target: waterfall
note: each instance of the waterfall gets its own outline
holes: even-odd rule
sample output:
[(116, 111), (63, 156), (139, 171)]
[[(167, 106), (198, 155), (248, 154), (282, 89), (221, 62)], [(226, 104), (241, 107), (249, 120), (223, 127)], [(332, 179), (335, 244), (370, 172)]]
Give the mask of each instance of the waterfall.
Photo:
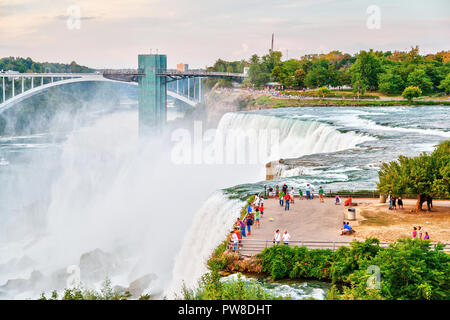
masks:
[(215, 248), (225, 240), (227, 235), (240, 213), (243, 203), (242, 201), (229, 199), (220, 190), (211, 195), (197, 213), (194, 218), (190, 229), (183, 242), (183, 245), (176, 258), (172, 278), (172, 282), (166, 293), (171, 298), (180, 294), (183, 283), (189, 288), (195, 287), (199, 278), (208, 271), (206, 263)]
[(276, 141), (270, 140), (269, 151), (263, 161), (265, 163), (283, 158), (294, 158), (309, 154), (333, 152), (356, 147), (357, 145), (367, 141), (376, 139), (366, 135), (356, 133), (352, 131), (346, 132), (341, 132), (331, 125), (315, 121), (305, 120), (275, 116), (269, 116), (251, 113), (227, 113), (222, 118), (218, 126), (217, 130), (226, 137), (231, 135), (236, 132), (240, 135), (246, 135), (246, 132), (255, 131), (257, 135), (264, 131), (276, 132), (278, 137)]

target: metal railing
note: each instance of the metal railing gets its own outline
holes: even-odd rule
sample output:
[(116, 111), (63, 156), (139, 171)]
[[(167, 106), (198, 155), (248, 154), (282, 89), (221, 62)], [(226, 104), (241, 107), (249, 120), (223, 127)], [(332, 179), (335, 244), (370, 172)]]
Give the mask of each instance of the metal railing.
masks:
[[(255, 255), (259, 253), (266, 248), (277, 245), (285, 245), (282, 240), (277, 244), (272, 240), (243, 239), (242, 239), (238, 248), (237, 252), (242, 255)], [(351, 241), (328, 241), (306, 240), (292, 240), (288, 242), (288, 247), (293, 247), (297, 246), (301, 247), (303, 246), (309, 249), (329, 249), (334, 251), (343, 246), (350, 247)], [(390, 242), (380, 242), (378, 246), (385, 248), (389, 247)], [(450, 244), (446, 243), (443, 252), (450, 252)], [(230, 240), (228, 244), (228, 249), (233, 250), (233, 241)], [(439, 242), (431, 242), (431, 244), (433, 247)]]

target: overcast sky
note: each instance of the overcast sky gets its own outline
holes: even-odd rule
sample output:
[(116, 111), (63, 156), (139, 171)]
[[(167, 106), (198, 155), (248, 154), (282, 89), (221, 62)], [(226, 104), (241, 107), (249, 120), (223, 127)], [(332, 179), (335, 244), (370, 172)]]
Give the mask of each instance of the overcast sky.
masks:
[[(181, 62), (188, 63), (192, 68), (209, 66), (218, 58), (229, 60), (247, 59), (254, 53), (265, 54), (270, 46), (271, 34), (275, 32), (275, 49), (282, 50), (284, 58), (293, 58), (309, 53), (325, 53), (335, 49), (350, 53), (371, 48), (378, 50), (409, 50), (411, 45), (419, 45), (421, 54), (450, 49), (450, 0), (444, 0), (273, 0), (54, 0), (0, 0), (0, 57), (9, 56), (30, 57), (35, 60), (67, 63), (73, 60), (80, 64), (96, 68), (114, 68), (137, 67), (137, 54), (155, 52), (168, 54), (169, 68)], [(371, 29), (366, 26), (376, 14), (366, 12), (372, 4), (380, 9), (380, 29)], [(78, 30), (76, 19), (78, 8), (81, 14), (80, 26)]]

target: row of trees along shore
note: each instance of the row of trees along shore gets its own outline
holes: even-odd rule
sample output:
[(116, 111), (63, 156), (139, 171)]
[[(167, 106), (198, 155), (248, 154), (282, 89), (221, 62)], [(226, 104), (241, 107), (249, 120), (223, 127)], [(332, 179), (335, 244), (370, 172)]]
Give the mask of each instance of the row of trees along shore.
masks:
[(450, 139), (440, 143), (437, 147), (431, 154), (423, 153), (415, 157), (400, 156), (397, 161), (393, 161), (388, 163), (383, 163), (379, 172), (379, 182), (377, 186), (380, 192), (386, 194), (391, 194), (395, 196), (401, 196), (404, 194), (417, 194), (416, 211), (422, 211), (422, 204), (427, 200), (435, 197), (446, 198), (450, 197)]
[[(243, 72), (244, 67), (249, 67), (249, 77), (243, 81), (243, 87), (262, 88), (267, 82), (274, 81), (279, 82), (287, 88), (297, 89), (310, 88), (316, 88), (325, 86), (338, 87), (351, 86), (356, 94), (363, 94), (367, 91), (378, 91), (388, 95), (399, 95), (408, 87), (417, 87), (423, 95), (441, 94), (450, 93), (450, 51), (442, 51), (434, 54), (420, 55), (418, 46), (411, 48), (410, 52), (394, 51), (362, 51), (353, 55), (335, 50), (325, 54), (309, 54), (296, 59), (282, 60), (282, 53), (278, 51), (272, 51), (261, 57), (255, 54), (248, 60), (234, 61), (230, 62), (218, 59), (212, 67), (207, 68), (208, 71), (229, 72)], [(225, 79), (217, 80), (207, 80), (210, 86), (217, 84), (223, 87), (231, 87), (231, 82)]]

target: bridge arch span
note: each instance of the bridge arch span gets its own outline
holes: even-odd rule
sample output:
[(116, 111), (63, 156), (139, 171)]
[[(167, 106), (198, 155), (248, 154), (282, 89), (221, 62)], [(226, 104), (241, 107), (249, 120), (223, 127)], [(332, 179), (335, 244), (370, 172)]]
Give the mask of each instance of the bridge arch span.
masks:
[[(98, 81), (102, 82), (106, 82), (125, 83), (131, 85), (137, 86), (139, 83), (131, 82), (126, 82), (113, 80), (105, 78), (101, 75), (88, 75), (90, 76), (73, 78), (61, 80), (56, 81), (35, 87), (16, 95), (13, 97), (0, 104), (0, 114), (14, 106), (17, 103), (36, 95), (37, 94), (54, 87), (73, 83)], [(196, 106), (199, 102), (191, 100), (184, 96), (171, 91), (167, 89), (167, 95), (173, 98), (184, 102), (192, 107)]]

